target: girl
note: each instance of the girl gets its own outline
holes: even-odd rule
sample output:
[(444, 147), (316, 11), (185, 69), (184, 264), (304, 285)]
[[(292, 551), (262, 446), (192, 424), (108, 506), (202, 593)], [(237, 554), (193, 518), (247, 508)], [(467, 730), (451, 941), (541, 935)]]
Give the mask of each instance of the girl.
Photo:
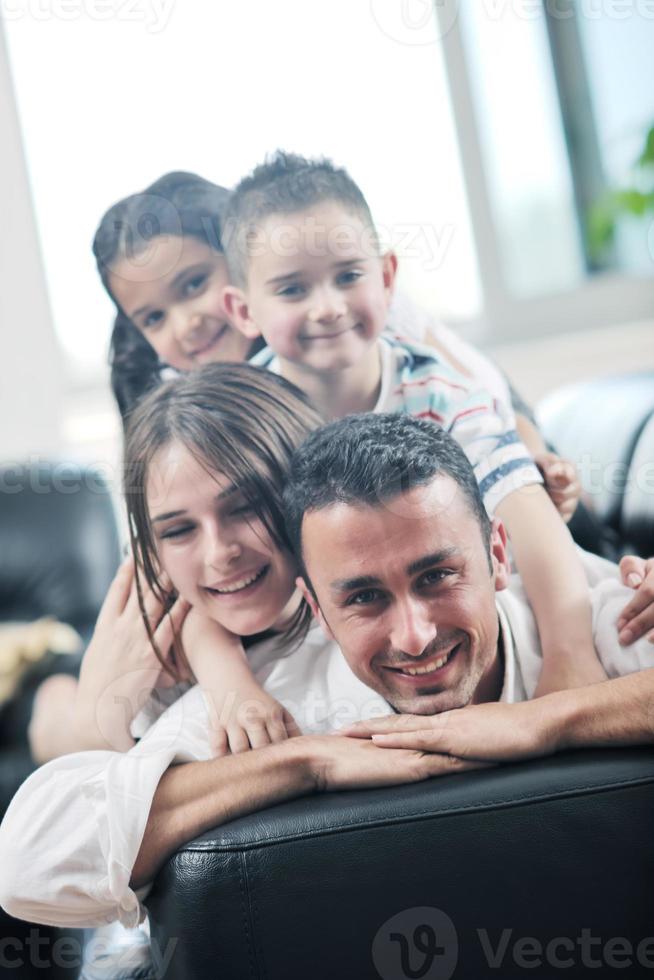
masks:
[(100, 278), (117, 309), (110, 345), (111, 385), (124, 420), (140, 397), (159, 383), (166, 366), (184, 372), (210, 362), (247, 360), (254, 346), (229, 325), (222, 303), (222, 291), (227, 282), (227, 269), (220, 242), (220, 222), (230, 192), (192, 173), (175, 172), (166, 174), (142, 191), (117, 202), (103, 215), (92, 244)]

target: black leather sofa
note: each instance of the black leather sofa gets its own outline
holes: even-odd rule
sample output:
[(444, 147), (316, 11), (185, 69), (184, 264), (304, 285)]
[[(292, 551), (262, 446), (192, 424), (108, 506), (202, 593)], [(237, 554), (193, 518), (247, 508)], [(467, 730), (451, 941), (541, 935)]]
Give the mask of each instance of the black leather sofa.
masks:
[[(90, 637), (101, 604), (120, 559), (116, 521), (107, 486), (95, 470), (62, 463), (41, 463), (33, 465), (0, 467), (0, 622), (30, 621), (49, 615), (76, 628), (85, 643)], [(76, 978), (79, 972), (81, 936), (15, 920), (0, 910), (0, 977), (15, 977), (23, 980)], [(34, 767), (27, 744), (27, 729), (36, 688), (50, 672), (78, 672), (81, 655), (47, 655), (25, 675), (14, 697), (0, 707), (0, 818), (4, 813), (14, 793)]]
[[(217, 828), (181, 848), (162, 869), (148, 899), (155, 956), (169, 955), (166, 980), (202, 980), (206, 978), (280, 980), (404, 980), (409, 977), (436, 978), (611, 976), (620, 969), (633, 978), (654, 976), (654, 745), (635, 749), (569, 753), (540, 761), (432, 780), (415, 786), (310, 797), (268, 809)], [(611, 526), (617, 550), (621, 541), (644, 554), (654, 554), (654, 375), (647, 374), (582, 385), (549, 399), (539, 414), (547, 434), (562, 452), (579, 460), (600, 515)]]

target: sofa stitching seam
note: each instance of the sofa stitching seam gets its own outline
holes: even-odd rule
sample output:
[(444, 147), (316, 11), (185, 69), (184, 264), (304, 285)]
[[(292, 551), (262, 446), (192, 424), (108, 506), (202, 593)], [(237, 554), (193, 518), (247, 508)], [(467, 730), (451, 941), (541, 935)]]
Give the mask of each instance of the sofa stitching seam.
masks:
[(242, 919), (248, 954), (248, 963), (250, 976), (256, 979), (257, 974), (255, 957), (253, 944), (252, 927), (249, 912), (249, 891), (247, 877), (247, 873), (246, 856), (242, 851), (239, 855), (239, 888), (241, 900)]
[(493, 800), (441, 808), (438, 813), (427, 809), (413, 812), (409, 815), (401, 815), (373, 820), (362, 818), (351, 820), (346, 824), (322, 827), (308, 833), (304, 832), (277, 837), (273, 839), (262, 838), (239, 844), (222, 844), (214, 842), (203, 845), (185, 846), (180, 850), (188, 852), (205, 852), (213, 850), (228, 851), (243, 851), (259, 846), (272, 845), (355, 829), (366, 823), (371, 827), (390, 826), (427, 816), (437, 817), (446, 816), (456, 812), (464, 813), (524, 803), (526, 801), (538, 803), (568, 798), (580, 795), (589, 795), (592, 791), (603, 793), (622, 788), (643, 785), (654, 782), (653, 777), (649, 776), (619, 781), (607, 786), (589, 784), (570, 790), (537, 795), (531, 794), (524, 794), (503, 800)]

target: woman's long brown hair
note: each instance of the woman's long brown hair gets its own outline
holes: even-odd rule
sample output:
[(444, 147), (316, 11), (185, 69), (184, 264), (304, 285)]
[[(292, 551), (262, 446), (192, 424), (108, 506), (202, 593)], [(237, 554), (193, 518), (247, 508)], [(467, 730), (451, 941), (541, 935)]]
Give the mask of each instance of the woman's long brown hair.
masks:
[[(283, 519), (282, 494), (293, 450), (323, 421), (300, 391), (277, 375), (252, 365), (223, 363), (210, 365), (166, 382), (143, 399), (133, 411), (125, 436), (124, 465), (124, 487), (138, 594), (143, 620), (154, 650), (164, 669), (179, 680), (182, 674), (168, 665), (154, 638), (152, 625), (145, 613), (142, 596), (141, 573), (160, 601), (169, 605), (171, 597), (161, 585), (157, 549), (147, 506), (146, 491), (149, 469), (155, 455), (173, 442), (183, 445), (207, 471), (219, 474), (243, 493), (254, 514), (261, 520), (277, 547), (291, 553)], [(291, 646), (299, 643), (306, 634), (311, 618), (310, 610), (303, 600), (284, 635)], [(185, 662), (178, 638), (174, 646), (177, 663)]]

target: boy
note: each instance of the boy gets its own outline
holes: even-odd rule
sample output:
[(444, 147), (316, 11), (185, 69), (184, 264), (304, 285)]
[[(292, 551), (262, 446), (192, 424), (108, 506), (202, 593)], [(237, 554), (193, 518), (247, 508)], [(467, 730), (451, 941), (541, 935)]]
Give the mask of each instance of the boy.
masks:
[(406, 411), (441, 423), (462, 444), (474, 467), (489, 515), (497, 514), (507, 527), (516, 562), (537, 620), (544, 657), (538, 693), (600, 681), (606, 677), (594, 652), (587, 582), (572, 539), (542, 487), (540, 474), (516, 433), (514, 415), (484, 392), (472, 390), (469, 381), (442, 362), (433, 350), (383, 335), (397, 268), (397, 258), (391, 253), (381, 254), (370, 211), (361, 191), (345, 171), (324, 160), (313, 161), (280, 152), (237, 185), (226, 214), (224, 244), (232, 284), (224, 292), (225, 306), (235, 325), (251, 340), (262, 334), (268, 346), (254, 362), (276, 371), (303, 390), (328, 420), (363, 411)]

